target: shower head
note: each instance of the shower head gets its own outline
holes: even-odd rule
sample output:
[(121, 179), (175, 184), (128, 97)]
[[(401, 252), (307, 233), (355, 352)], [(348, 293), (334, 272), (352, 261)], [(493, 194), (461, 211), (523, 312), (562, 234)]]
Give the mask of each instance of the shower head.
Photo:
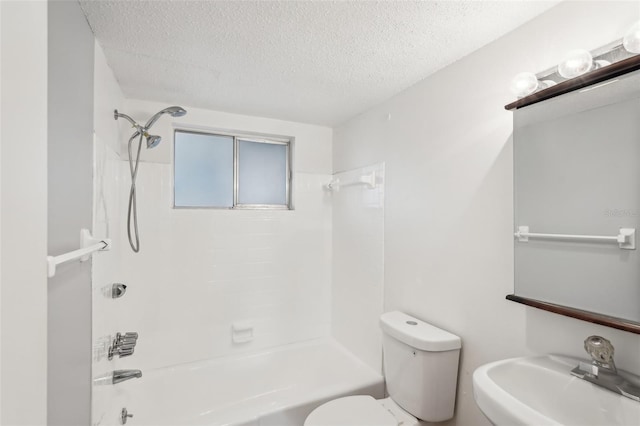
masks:
[(168, 113), (173, 117), (180, 117), (184, 116), (188, 112), (181, 107), (177, 106), (173, 106), (167, 108), (163, 110), (163, 112)]
[(146, 131), (164, 114), (168, 114), (174, 117), (180, 117), (186, 115), (186, 110), (178, 106), (172, 106), (162, 110), (151, 117), (144, 127), (135, 122), (130, 116), (120, 113), (116, 110), (114, 110), (114, 119), (117, 120), (123, 118), (130, 122), (136, 131), (132, 137), (132, 139), (142, 134), (143, 136), (147, 138), (147, 148), (155, 148), (161, 141), (161, 137), (157, 135), (151, 135)]
[(168, 114), (174, 117), (182, 117), (187, 113), (186, 110), (179, 106), (172, 106), (162, 110), (151, 117), (144, 127), (145, 129), (149, 129), (163, 114)]
[(161, 141), (161, 137), (157, 135), (152, 135), (146, 134), (147, 142), (147, 149), (156, 147)]

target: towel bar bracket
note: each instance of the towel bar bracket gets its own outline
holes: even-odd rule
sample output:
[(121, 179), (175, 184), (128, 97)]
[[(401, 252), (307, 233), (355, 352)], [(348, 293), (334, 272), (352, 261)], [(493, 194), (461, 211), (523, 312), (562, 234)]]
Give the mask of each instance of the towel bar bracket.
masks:
[(57, 256), (47, 256), (47, 272), (49, 279), (55, 275), (57, 265), (73, 260), (78, 259), (82, 262), (86, 261), (90, 258), (91, 254), (97, 251), (103, 251), (110, 250), (111, 246), (111, 239), (95, 239), (86, 228), (80, 231), (80, 249)]
[[(94, 238), (91, 234), (88, 229), (81, 229), (81, 243), (80, 247), (83, 248), (89, 247), (98, 244), (103, 244), (103, 248), (100, 248), (99, 251), (103, 251), (110, 250), (111, 246), (111, 239), (102, 239)], [(80, 261), (83, 262), (89, 260), (91, 254), (87, 254), (80, 257)]]

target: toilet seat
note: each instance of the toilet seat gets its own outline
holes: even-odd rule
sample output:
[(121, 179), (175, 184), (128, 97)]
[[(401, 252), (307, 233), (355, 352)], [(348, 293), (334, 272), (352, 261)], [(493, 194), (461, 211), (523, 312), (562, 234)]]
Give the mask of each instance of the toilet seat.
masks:
[(312, 411), (305, 421), (304, 426), (398, 426), (399, 423), (395, 416), (378, 401), (369, 395), (359, 395), (335, 399), (324, 404)]

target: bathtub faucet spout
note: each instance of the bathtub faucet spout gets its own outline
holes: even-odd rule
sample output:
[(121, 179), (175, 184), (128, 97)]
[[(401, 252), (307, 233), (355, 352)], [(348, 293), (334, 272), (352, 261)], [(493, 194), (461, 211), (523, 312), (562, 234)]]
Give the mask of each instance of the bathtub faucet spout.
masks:
[(135, 378), (141, 378), (143, 373), (139, 370), (115, 370), (113, 373), (112, 383), (115, 384), (128, 380)]

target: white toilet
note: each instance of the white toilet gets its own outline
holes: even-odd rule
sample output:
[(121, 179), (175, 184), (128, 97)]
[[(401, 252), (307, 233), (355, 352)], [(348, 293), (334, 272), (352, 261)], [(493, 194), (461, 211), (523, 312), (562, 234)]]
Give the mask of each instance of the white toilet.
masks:
[(380, 324), (383, 331), (383, 362), (388, 398), (377, 400), (367, 395), (352, 396), (335, 399), (320, 406), (310, 413), (303, 426), (414, 426), (419, 425), (418, 419), (430, 422), (438, 422), (447, 420), (453, 417), (456, 391), (459, 354), (462, 342), (459, 337), (403, 313), (395, 311), (383, 314), (380, 319)]

